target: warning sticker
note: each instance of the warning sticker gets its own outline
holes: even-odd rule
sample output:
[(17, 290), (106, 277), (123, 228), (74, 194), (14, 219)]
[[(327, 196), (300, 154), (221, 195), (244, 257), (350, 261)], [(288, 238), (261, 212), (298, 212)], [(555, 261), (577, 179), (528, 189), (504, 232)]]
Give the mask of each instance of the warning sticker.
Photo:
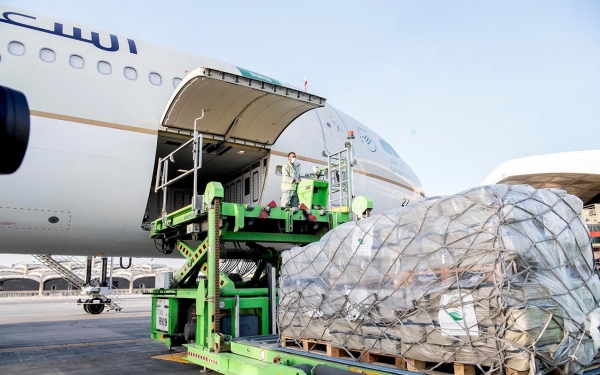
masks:
[(469, 294), (452, 293), (454, 294), (445, 294), (441, 296), (441, 307), (439, 311), (438, 318), (443, 336), (479, 336), (478, 329), (477, 320), (473, 303), (473, 296)]

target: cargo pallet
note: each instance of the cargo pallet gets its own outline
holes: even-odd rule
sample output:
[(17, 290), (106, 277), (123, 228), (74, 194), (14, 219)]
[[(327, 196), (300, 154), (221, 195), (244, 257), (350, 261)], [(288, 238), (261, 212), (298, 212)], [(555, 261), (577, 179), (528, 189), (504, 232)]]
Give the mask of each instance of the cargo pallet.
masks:
[[(423, 372), (435, 374), (473, 375), (477, 373), (477, 366), (472, 364), (465, 364), (456, 362), (442, 363), (428, 362), (396, 355), (371, 350), (363, 349), (342, 348), (332, 343), (313, 339), (297, 338), (282, 336), (280, 346), (301, 351), (325, 355), (335, 358), (349, 359), (353, 361), (415, 372)], [(529, 371), (518, 371), (510, 369), (505, 369), (505, 375), (526, 375)]]
[[(280, 347), (306, 353), (319, 355), (333, 358), (400, 370), (406, 370), (412, 372), (439, 375), (469, 375), (482, 374), (478, 365), (454, 362), (441, 363), (424, 361), (393, 354), (379, 352), (375, 350), (344, 348), (336, 345), (330, 342), (308, 338), (295, 338), (287, 336), (280, 336)], [(600, 356), (598, 359), (584, 370), (584, 375), (589, 375), (600, 374)], [(520, 371), (508, 368), (505, 368), (505, 375), (528, 375), (530, 371)], [(552, 375), (560, 375), (564, 374), (560, 367), (549, 373)], [(487, 366), (480, 366), (487, 371), (491, 368)]]

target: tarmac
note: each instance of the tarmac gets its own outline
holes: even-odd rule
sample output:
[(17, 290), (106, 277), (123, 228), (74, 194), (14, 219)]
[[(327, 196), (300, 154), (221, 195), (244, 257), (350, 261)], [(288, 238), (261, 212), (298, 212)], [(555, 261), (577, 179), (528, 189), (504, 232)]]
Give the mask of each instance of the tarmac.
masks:
[(190, 374), (197, 375), (202, 368), (187, 362), (183, 358), (185, 348), (176, 348), (171, 352), (163, 344), (150, 339), (151, 299), (147, 296), (126, 296), (120, 305), (124, 309), (119, 312), (112, 311), (93, 316), (84, 312), (82, 306), (75, 305), (76, 297), (40, 297), (0, 299), (0, 375), (6, 375), (111, 375)]

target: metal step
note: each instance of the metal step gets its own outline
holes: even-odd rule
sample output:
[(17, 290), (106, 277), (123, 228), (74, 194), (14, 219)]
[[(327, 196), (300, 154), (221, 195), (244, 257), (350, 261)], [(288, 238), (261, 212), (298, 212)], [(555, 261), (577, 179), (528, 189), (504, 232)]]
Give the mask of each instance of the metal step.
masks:
[(67, 268), (60, 262), (56, 260), (50, 255), (33, 255), (34, 258), (55, 272), (75, 287), (75, 288), (82, 289), (85, 284), (84, 280)]
[[(68, 282), (75, 288), (82, 290), (86, 285), (85, 280), (85, 272), (86, 266), (84, 262), (74, 256), (60, 256), (45, 254), (33, 255), (34, 258), (46, 266)], [(103, 299), (108, 299), (112, 302), (106, 304), (105, 306), (107, 310), (112, 310), (121, 311), (121, 307), (115, 302), (123, 301), (125, 292), (112, 286), (110, 293), (100, 297)], [(100, 273), (94, 270), (93, 266), (91, 278), (96, 280), (100, 280)], [(70, 264), (73, 269), (75, 265), (79, 272), (74, 271), (66, 267), (65, 264)]]

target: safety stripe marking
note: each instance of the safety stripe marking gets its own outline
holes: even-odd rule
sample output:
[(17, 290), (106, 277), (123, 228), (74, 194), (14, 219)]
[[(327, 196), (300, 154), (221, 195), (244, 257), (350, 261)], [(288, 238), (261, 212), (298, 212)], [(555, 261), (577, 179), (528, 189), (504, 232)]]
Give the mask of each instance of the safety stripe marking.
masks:
[(127, 125), (119, 124), (96, 120), (72, 116), (64, 115), (53, 113), (36, 110), (30, 110), (30, 114), (33, 116), (71, 122), (114, 129), (148, 134), (154, 135), (158, 135), (158, 129), (151, 129)]
[(213, 364), (218, 365), (218, 361), (213, 359), (206, 356), (191, 352), (188, 352), (188, 356), (191, 357), (202, 360), (209, 363)]

